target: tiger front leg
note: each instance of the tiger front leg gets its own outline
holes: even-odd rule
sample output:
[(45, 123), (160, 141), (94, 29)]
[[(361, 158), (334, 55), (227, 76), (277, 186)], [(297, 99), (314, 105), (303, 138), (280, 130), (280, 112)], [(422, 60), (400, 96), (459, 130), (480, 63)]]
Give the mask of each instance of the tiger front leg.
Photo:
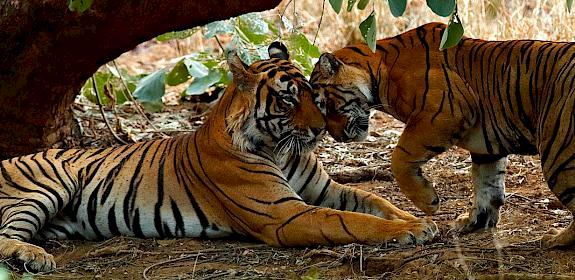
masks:
[[(77, 182), (73, 172), (67, 166), (53, 158), (59, 150), (50, 150), (46, 152), (30, 155), (0, 162), (3, 171), (0, 180), (0, 258), (16, 258), (25, 263), (27, 269), (43, 272), (54, 270), (55, 266), (54, 258), (42, 248), (27, 242), (32, 239), (37, 237), (39, 231), (43, 229), (47, 223), (69, 203), (71, 198), (76, 192)], [(32, 166), (39, 168), (43, 172), (35, 171), (21, 166)]]
[(386, 243), (411, 244), (420, 244), (431, 240), (438, 232), (436, 224), (432, 221), (424, 219), (411, 221), (399, 220), (387, 220), (371, 215), (308, 205), (302, 202), (290, 201), (274, 209), (272, 213), (279, 214), (278, 223), (266, 224), (260, 234), (255, 235), (267, 243), (274, 246), (304, 246), (324, 244), (345, 244), (354, 243), (371, 244)]
[(507, 164), (507, 157), (505, 156), (472, 154), (472, 176), (474, 191), (472, 205), (468, 212), (463, 214), (458, 217), (455, 223), (455, 231), (462, 233), (466, 233), (484, 229), (495, 228), (498, 222), (500, 209), (504, 202), (505, 196), (504, 192), (505, 188), (505, 181), (504, 177)]
[(53, 256), (47, 252), (42, 248), (26, 242), (34, 237), (38, 231), (49, 217), (51, 212), (56, 212), (56, 207), (47, 198), (36, 195), (27, 199), (21, 198), (17, 198), (1, 197), (0, 212), (1, 221), (0, 232), (0, 257), (10, 258), (13, 257), (22, 261), (28, 269), (41, 272), (50, 271), (55, 268), (55, 262)]
[(9, 257), (14, 257), (22, 261), (27, 268), (34, 271), (45, 272), (55, 270), (56, 264), (53, 256), (40, 247), (26, 242), (11, 238), (0, 237), (0, 256)]
[[(411, 220), (418, 220), (418, 218), (407, 212), (400, 209), (385, 199), (372, 193), (353, 187), (343, 185), (336, 182), (331, 179), (321, 164), (313, 154), (310, 154), (292, 158), (287, 165), (296, 171), (294, 172), (285, 171), (288, 174), (300, 174), (300, 176), (293, 176), (289, 177), (290, 186), (301, 196), (306, 203), (329, 208), (369, 214), (390, 220), (396, 219)], [(308, 165), (314, 166), (311, 170), (316, 172), (310, 172)]]
[(421, 210), (427, 214), (430, 215), (438, 211), (440, 201), (433, 184), (423, 177), (421, 166), (434, 156), (444, 151), (447, 146), (443, 143), (437, 143), (433, 140), (426, 144), (424, 139), (425, 132), (420, 129), (407, 125), (397, 145), (392, 154), (391, 165), (391, 170), (402, 192)]
[(372, 193), (363, 190), (348, 186), (342, 185), (331, 180), (328, 192), (320, 203), (315, 205), (341, 210), (363, 213), (373, 215), (390, 220), (399, 219), (409, 221), (418, 220), (418, 218), (411, 214), (400, 209), (387, 200)]

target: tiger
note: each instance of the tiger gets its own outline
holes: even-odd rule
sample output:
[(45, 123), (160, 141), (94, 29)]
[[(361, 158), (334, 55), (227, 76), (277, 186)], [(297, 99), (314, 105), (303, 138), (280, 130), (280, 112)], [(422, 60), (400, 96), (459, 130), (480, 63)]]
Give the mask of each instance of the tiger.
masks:
[(217, 238), (236, 236), (259, 240), (271, 246), (302, 246), (356, 243), (369, 244), (379, 243), (420, 244), (432, 239), (438, 231), (435, 223), (427, 218), (419, 218), (394, 206), (388, 201), (369, 192), (338, 184), (331, 179), (312, 151), (325, 134), (324, 97), (312, 92), (311, 85), (290, 60), (286, 47), (280, 42), (269, 45), (269, 59), (258, 61), (249, 66), (243, 63), (234, 50), (226, 58), (234, 79), (209, 114), (206, 122), (194, 132), (165, 139), (154, 140), (116, 147), (96, 149), (53, 149), (0, 162), (0, 258), (18, 258), (27, 268), (37, 271), (52, 271), (56, 266), (54, 257), (39, 246), (31, 244), (31, 240), (72, 239), (102, 240), (119, 235), (146, 238), (180, 237)]
[[(575, 43), (527, 40), (491, 41), (463, 37), (457, 45), (440, 51), (441, 38), (447, 27), (442, 23), (428, 23), (395, 36), (377, 41), (374, 53), (363, 43), (348, 46), (330, 53), (323, 53), (314, 67), (310, 80), (315, 92), (326, 96), (326, 129), (338, 141), (362, 141), (368, 134), (370, 109), (378, 109), (405, 123), (405, 127), (392, 153), (391, 170), (401, 191), (423, 212), (432, 214), (439, 210), (440, 200), (433, 185), (424, 177), (421, 166), (437, 155), (456, 145), (469, 151), (472, 159), (471, 171), (473, 194), (469, 208), (452, 223), (456, 233), (463, 234), (496, 228), (501, 208), (505, 201), (505, 177), (508, 154), (539, 155), (543, 173), (549, 188), (564, 206), (575, 215)], [(567, 247), (575, 243), (575, 225), (572, 221), (563, 231), (551, 228), (540, 239), (542, 248)]]

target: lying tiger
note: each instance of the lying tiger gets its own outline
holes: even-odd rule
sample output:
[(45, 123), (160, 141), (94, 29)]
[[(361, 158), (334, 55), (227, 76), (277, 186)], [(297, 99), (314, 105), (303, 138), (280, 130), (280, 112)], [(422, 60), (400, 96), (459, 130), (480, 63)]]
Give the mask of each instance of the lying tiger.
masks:
[(286, 47), (275, 42), (269, 49), (271, 59), (259, 61), (248, 67), (233, 52), (227, 57), (234, 79), (210, 115), (207, 122), (195, 132), (168, 139), (144, 142), (113, 148), (89, 150), (52, 150), (2, 161), (0, 165), (0, 257), (15, 257), (24, 262), (27, 267), (38, 271), (50, 271), (56, 267), (53, 257), (40, 247), (27, 243), (32, 238), (51, 239), (81, 238), (86, 239), (103, 239), (118, 235), (142, 237), (169, 237), (178, 236), (216, 238), (232, 235), (251, 236), (273, 246), (301, 246), (318, 244), (373, 243), (396, 241), (402, 244), (421, 243), (431, 239), (438, 231), (433, 221), (418, 218), (398, 209), (385, 200), (370, 193), (340, 185), (331, 180), (311, 151), (324, 134), (325, 122), (319, 107), (323, 106), (323, 97), (312, 94), (311, 87), (299, 70), (289, 61)]
[[(405, 128), (392, 155), (391, 169), (402, 191), (423, 211), (430, 214), (438, 210), (439, 199), (433, 186), (422, 175), (421, 166), (436, 155), (455, 145), (471, 151), (474, 194), (471, 208), (456, 220), (456, 229), (463, 232), (495, 227), (499, 219), (499, 211), (504, 202), (504, 177), (508, 154), (540, 154), (544, 176), (551, 190), (570, 211), (575, 214), (575, 43), (524, 40), (506, 41), (485, 41), (464, 37), (457, 46), (440, 52), (439, 45), (446, 26), (440, 23), (430, 23), (392, 38), (377, 41), (377, 50), (373, 54), (365, 44), (351, 46), (321, 56), (312, 73), (311, 82), (315, 90), (327, 98), (327, 129), (335, 139), (343, 141), (358, 141), (367, 137), (369, 108), (379, 108), (405, 123)], [(575, 223), (571, 224), (562, 232), (552, 229), (542, 237), (542, 244), (546, 247), (566, 246), (575, 243)]]

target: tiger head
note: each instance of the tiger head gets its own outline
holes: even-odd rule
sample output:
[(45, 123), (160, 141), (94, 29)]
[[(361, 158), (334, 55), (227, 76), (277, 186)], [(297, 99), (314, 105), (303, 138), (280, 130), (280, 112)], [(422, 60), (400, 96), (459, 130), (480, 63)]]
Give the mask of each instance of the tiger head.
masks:
[(318, 93), (314, 93), (309, 83), (299, 69), (290, 62), (287, 48), (279, 42), (273, 42), (268, 49), (270, 59), (258, 61), (249, 66), (243, 63), (236, 53), (232, 51), (228, 55), (227, 61), (233, 75), (234, 82), (231, 87), (235, 86), (234, 98), (236, 101), (231, 103), (226, 115), (226, 124), (228, 132), (232, 134), (232, 141), (235, 146), (244, 151), (254, 151), (258, 150), (271, 151), (276, 155), (303, 154), (311, 151), (324, 134), (325, 124), (323, 113), (325, 101)]
[(372, 80), (366, 71), (352, 64), (347, 64), (338, 59), (334, 54), (328, 53), (324, 53), (320, 57), (313, 70), (310, 81), (311, 81), (314, 91), (319, 94), (325, 96), (326, 100), (326, 115), (327, 129), (334, 139), (345, 142), (358, 141), (365, 140), (368, 134), (370, 110), (370, 104), (374, 104), (374, 97), (372, 94)]

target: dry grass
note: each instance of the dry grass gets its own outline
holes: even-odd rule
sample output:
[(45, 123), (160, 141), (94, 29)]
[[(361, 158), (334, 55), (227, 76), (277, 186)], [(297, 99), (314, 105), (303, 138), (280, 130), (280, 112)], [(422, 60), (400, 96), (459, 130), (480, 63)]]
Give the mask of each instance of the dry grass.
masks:
[[(459, 0), (459, 15), (465, 27), (465, 36), (491, 40), (524, 39), (555, 40), (572, 41), (575, 24), (575, 12), (571, 14), (567, 12), (565, 0), (545, 0), (541, 1), (531, 0)], [(331, 51), (362, 39), (358, 29), (359, 24), (374, 8), (377, 14), (378, 38), (383, 38), (395, 35), (428, 22), (436, 21), (447, 22), (448, 18), (442, 18), (434, 14), (427, 6), (424, 0), (410, 0), (404, 16), (396, 18), (391, 15), (388, 6), (387, 1), (375, 0), (375, 5), (369, 5), (363, 12), (356, 9), (349, 13), (343, 11), (338, 15), (332, 10), (326, 0), (323, 20), (319, 33), (317, 43), (322, 51)], [(313, 0), (283, 1), (273, 14), (288, 7), (286, 14), (290, 19), (294, 19), (293, 5), (296, 5), (296, 16), (303, 31), (312, 39), (316, 32), (322, 10), (321, 1)]]
[[(447, 22), (449, 18), (443, 18), (436, 15), (428, 8), (424, 0), (409, 0), (406, 12), (402, 17), (396, 18), (391, 15), (387, 2), (383, 0), (373, 0), (363, 12), (356, 9), (349, 13), (345, 11), (345, 2), (340, 15), (336, 14), (327, 1), (311, 0), (285, 0), (276, 9), (263, 13), (268, 18), (278, 18), (282, 12), (289, 19), (312, 40), (317, 36), (316, 43), (321, 51), (331, 51), (362, 40), (358, 27), (360, 23), (374, 8), (377, 14), (378, 38), (390, 37), (428, 22), (436, 21)], [(566, 0), (458, 0), (460, 18), (463, 22), (466, 36), (491, 40), (528, 39), (572, 41), (575, 34), (575, 11), (570, 14), (566, 8)], [(204, 40), (200, 31), (188, 39), (161, 43), (144, 43), (134, 50), (129, 57), (121, 56), (117, 61), (132, 73), (149, 73), (156, 69), (169, 65), (172, 59), (192, 52), (210, 50), (219, 51), (214, 40)], [(317, 34), (322, 12), (324, 6), (322, 23)]]

